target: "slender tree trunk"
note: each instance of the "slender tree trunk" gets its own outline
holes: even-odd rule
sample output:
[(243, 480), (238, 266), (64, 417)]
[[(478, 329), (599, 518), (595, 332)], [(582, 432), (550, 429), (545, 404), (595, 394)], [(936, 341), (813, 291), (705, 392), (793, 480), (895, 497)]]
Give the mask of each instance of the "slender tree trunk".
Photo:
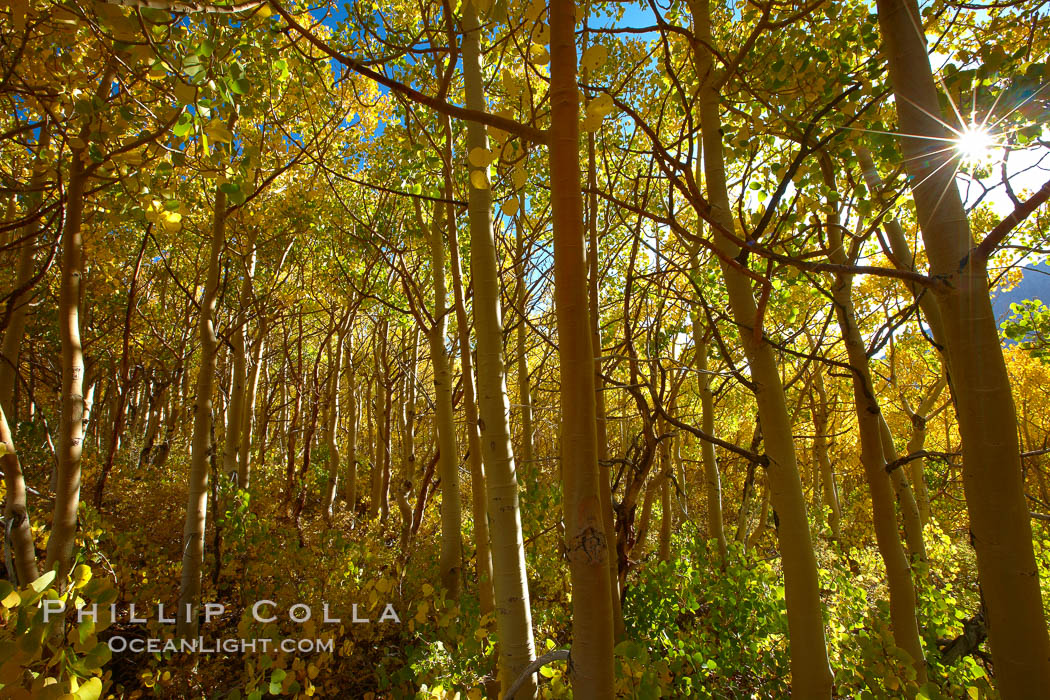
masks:
[[(881, 412), (874, 393), (865, 345), (857, 324), (852, 302), (852, 275), (839, 275), (833, 288), (835, 309), (850, 365), (860, 444), (861, 460), (872, 498), (872, 520), (877, 545), (886, 569), (892, 631), (896, 645), (909, 654), (920, 686), (926, 682), (926, 665), (919, 634), (916, 612), (916, 599), (909, 563), (899, 536), (891, 479), (886, 470), (881, 431)], [(845, 264), (845, 256), (837, 256), (839, 264)]]
[(324, 502), (325, 517), (330, 521), (333, 516), (338, 484), (338, 479), (341, 463), (338, 436), (338, 430), (340, 414), (339, 404), (340, 386), (340, 378), (343, 362), (344, 340), (349, 328), (350, 318), (341, 320), (341, 327), (337, 333), (334, 342), (334, 348), (330, 353), (330, 371), (327, 420), (325, 431), (325, 438), (328, 450), (328, 477)]
[[(473, 522), (475, 553), (475, 568), (482, 616), (495, 613), (495, 604), (489, 531), (487, 486), (479, 430), (479, 419), (476, 398), (470, 336), (470, 325), (466, 310), (459, 250), (458, 232), (453, 208), (450, 205), (448, 213), (448, 237), (450, 256), (450, 265), (461, 361), (465, 426), (467, 441), (467, 459), (471, 480), (471, 514)], [(493, 688), (489, 688), (490, 695), (499, 691), (498, 683), (492, 683)], [(451, 182), (451, 171), (446, 171), (446, 178)]]
[(963, 482), (987, 619), (987, 627), (998, 689), (1004, 699), (1050, 696), (1050, 647), (1021, 468), (1015, 408), (990, 299), (985, 261), (975, 249), (964, 208), (954, 179), (954, 154), (943, 149), (950, 132), (944, 127), (936, 88), (922, 32), (922, 20), (915, 0), (877, 0), (877, 9), (899, 121), (904, 159), (912, 186), (917, 216), (933, 278), (946, 281), (935, 294), (943, 321), (963, 447)]
[[(4, 522), (7, 544), (11, 553), (16, 587), (37, 580), (39, 575), (28, 507), (26, 486), (13, 435), (17, 417), (16, 390), (21, 344), (24, 337), (32, 290), (30, 286), (34, 273), (34, 254), (39, 233), (39, 220), (35, 215), (23, 229), (24, 239), (19, 248), (15, 293), (8, 302), (9, 315), (0, 350), (0, 438), (6, 446), (5, 453), (0, 461), (3, 467), (6, 492), (4, 514)], [(30, 181), (32, 193), (40, 191), (44, 185), (46, 169), (40, 167), (50, 143), (50, 126), (46, 123), (41, 127), (33, 176)], [(26, 211), (30, 212), (39, 206), (40, 197), (33, 193), (27, 200)], [(10, 204), (14, 204), (13, 195)]]
[(528, 370), (527, 353), (526, 326), (528, 297), (526, 273), (526, 262), (522, 222), (524, 215), (524, 207), (516, 216), (515, 259), (517, 278), (515, 300), (520, 316), (516, 331), (516, 365), (519, 401), (522, 429), (522, 464), (526, 470), (535, 469), (533, 411)]
[[(442, 585), (450, 599), (459, 599), (462, 576), (462, 553), (460, 487), (451, 376), (446, 345), (448, 305), (446, 284), (444, 239), (447, 211), (441, 204), (435, 204), (433, 220), (429, 238), (434, 297), (434, 322), (428, 332), (435, 396), (435, 409), (438, 455), (438, 472), (441, 484), (441, 548), (439, 569)], [(450, 200), (453, 194), (450, 183), (446, 182), (445, 197)], [(446, 134), (451, 135), (451, 124), (446, 116), (444, 122)], [(446, 140), (447, 157), (451, 157), (451, 137)]]
[(550, 7), (551, 53), (551, 120), (549, 149), (554, 250), (555, 308), (558, 331), (562, 405), (561, 450), (564, 520), (573, 596), (572, 663), (569, 673), (576, 699), (607, 699), (613, 697), (613, 654), (614, 637), (610, 574), (610, 551), (605, 522), (603, 500), (608, 498), (608, 487), (602, 488), (599, 477), (595, 373), (596, 369), (589, 309), (579, 145), (579, 98), (575, 36), (575, 0), (551, 0)]
[(414, 486), (419, 480), (416, 471), (415, 442), (416, 416), (415, 405), (415, 383), (418, 364), (419, 330), (418, 326), (410, 331), (409, 357), (403, 376), (401, 409), (399, 413), (402, 443), (402, 458), (398, 482), (395, 487), (396, 500), (401, 516), (400, 553), (407, 558), (407, 551), (412, 532), (413, 514), (410, 502)]
[(251, 406), (247, 404), (248, 371), (247, 366), (247, 319), (252, 296), (252, 286), (257, 257), (255, 243), (258, 227), (253, 227), (249, 235), (246, 271), (242, 280), (237, 311), (231, 333), (231, 340), (233, 359), (231, 388), (224, 439), (223, 460), (223, 470), (226, 477), (232, 480), (237, 479), (237, 483), (240, 488), (246, 487), (240, 480), (241, 472), (238, 463), (241, 452), (242, 431), (245, 423), (245, 416), (250, 414)]
[(671, 481), (670, 476), (672, 468), (669, 443), (665, 440), (661, 445), (662, 454), (661, 459), (663, 466), (661, 492), (661, 525), (659, 535), (659, 561), (664, 562), (669, 562), (671, 557), (670, 550), (670, 545), (673, 514), (671, 504)]
[(351, 513), (355, 513), (358, 494), (358, 459), (357, 452), (359, 411), (358, 407), (359, 399), (356, 380), (356, 365), (354, 357), (354, 333), (352, 328), (347, 336), (344, 354), (344, 370), (348, 375), (348, 404), (347, 473), (344, 481), (343, 498)]
[(225, 239), (226, 195), (217, 188), (214, 203), (213, 225), (205, 286), (199, 315), (200, 363), (193, 412), (194, 421), (188, 481), (189, 487), (183, 542), (183, 559), (177, 623), (177, 633), (184, 638), (197, 636), (199, 622), (197, 614), (200, 598), (207, 516), (209, 469), (209, 459), (214, 448), (212, 441), (212, 395), (216, 370), (218, 341), (215, 331), (215, 317), (220, 279), (220, 259)]
[(46, 569), (57, 568), (59, 577), (65, 577), (70, 568), (80, 495), (84, 402), (84, 364), (79, 321), (83, 264), (83, 243), (81, 229), (83, 215), (84, 191), (87, 178), (82, 159), (87, 154), (76, 150), (72, 158), (66, 195), (67, 199), (62, 241), (61, 280), (58, 315), (60, 328), (62, 373), (61, 416), (55, 500), (51, 534), (48, 545)]
[[(908, 552), (912, 561), (927, 562), (927, 557), (920, 513), (911, 485), (901, 469), (895, 469), (889, 476), (896, 492), (905, 532)], [(879, 421), (881, 444), (886, 465), (893, 462), (899, 457), (893, 442), (893, 437), (884, 416), (880, 412)]]
[(828, 452), (827, 433), (829, 424), (827, 398), (821, 370), (816, 368), (813, 376), (814, 390), (817, 398), (814, 404), (814, 451), (820, 472), (824, 496), (830, 508), (829, 521), (833, 539), (837, 542), (841, 542), (841, 516), (840, 503), (834, 473)]
[[(471, 273), (475, 292), (473, 305), (477, 347), (477, 385), (480, 414), (479, 426), (487, 480), (488, 510), (491, 520), (493, 583), (500, 643), (499, 671), (502, 690), (506, 691), (535, 657), (533, 635), (518, 496), (518, 485), (510, 436), (509, 411), (502, 346), (502, 328), (498, 263), (492, 226), (491, 197), (488, 168), (472, 167), (468, 198), (471, 239)], [(463, 34), (462, 55), (466, 108), (484, 111), (486, 107), (481, 61), (480, 28), (473, 0), (463, 5)], [(486, 126), (476, 122), (467, 122), (467, 153), (476, 148), (488, 149)], [(533, 675), (516, 694), (519, 699), (535, 698), (537, 690)]]
[[(728, 547), (723, 524), (721, 484), (718, 464), (713, 443), (703, 440), (700, 445), (703, 465), (707, 507), (708, 534), (716, 540), (720, 558), (723, 562), (727, 561)], [(696, 353), (695, 359), (701, 403), (701, 425), (703, 432), (714, 436), (714, 402), (710, 384), (708, 349), (708, 342), (700, 325), (700, 317), (698, 311), (693, 311), (693, 328)], [(696, 268), (694, 256), (694, 269)]]
[(256, 400), (264, 359), (265, 340), (267, 331), (267, 321), (266, 317), (260, 317), (257, 334), (252, 347), (252, 367), (246, 383), (242, 425), (240, 432), (240, 439), (238, 461), (238, 474), (237, 483), (242, 490), (249, 490), (251, 478), (251, 450), (253, 438), (253, 428)]
[[(379, 349), (377, 347), (374, 367), (375, 379), (369, 382), (367, 388), (366, 407), (369, 423), (369, 441), (371, 465), (370, 494), (369, 507), (367, 513), (368, 520), (374, 520), (379, 517), (382, 483), (381, 430), (382, 392), (380, 385), (380, 363), (378, 359)], [(381, 335), (380, 344), (384, 342)], [(375, 387), (373, 392), (373, 383)]]
[(604, 381), (601, 375), (601, 362), (599, 358), (602, 348), (600, 326), (599, 267), (599, 246), (597, 228), (598, 199), (596, 154), (594, 132), (590, 131), (587, 136), (588, 170), (588, 248), (587, 259), (589, 271), (588, 278), (588, 298), (592, 337), (592, 347), (595, 358), (596, 420), (599, 484), (603, 523), (609, 552), (608, 558), (614, 638), (617, 642), (625, 637), (625, 626), (622, 608), (618, 558), (613, 511), (612, 477), (609, 465), (608, 442)]
[[(828, 658), (815, 556), (813, 550), (801, 481), (799, 476), (784, 392), (773, 348), (753, 331), (758, 315), (749, 277), (719, 257), (733, 316), (738, 325), (742, 344), (756, 389), (757, 406), (769, 462), (766, 473), (773, 506), (779, 517), (777, 532), (783, 564), (790, 645), (793, 696), (800, 698), (829, 698), (832, 692), (833, 678)], [(727, 231), (734, 231), (735, 224), (728, 196), (723, 156), (718, 73), (714, 68), (711, 47), (715, 46), (711, 30), (709, 0), (691, 0), (696, 36), (693, 46), (697, 74), (700, 82), (698, 97), (703, 148), (705, 178), (714, 221)], [(730, 259), (737, 256), (739, 247), (716, 230), (714, 241), (723, 255)]]

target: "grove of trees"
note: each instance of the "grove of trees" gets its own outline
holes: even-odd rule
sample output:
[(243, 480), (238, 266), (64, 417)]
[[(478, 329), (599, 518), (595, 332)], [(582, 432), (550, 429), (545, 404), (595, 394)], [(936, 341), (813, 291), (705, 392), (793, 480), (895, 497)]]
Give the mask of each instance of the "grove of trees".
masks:
[[(0, 0), (0, 439), (4, 505), (4, 577), (0, 581), (0, 696), (11, 698), (263, 697), (416, 698), (1050, 698), (1050, 313), (1040, 298), (1022, 301), (997, 318), (992, 301), (1050, 253), (1050, 7), (1036, 0), (645, 0), (429, 0), (308, 4), (286, 0)], [(223, 648), (222, 641), (273, 640), (266, 647)]]

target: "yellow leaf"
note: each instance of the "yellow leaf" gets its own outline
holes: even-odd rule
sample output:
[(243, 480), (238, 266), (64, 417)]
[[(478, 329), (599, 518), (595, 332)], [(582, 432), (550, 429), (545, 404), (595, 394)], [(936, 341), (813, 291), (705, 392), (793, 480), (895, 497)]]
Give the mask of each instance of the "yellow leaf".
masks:
[(432, 595), (435, 589), (432, 585), (428, 583), (424, 583), (422, 587), (422, 592), (424, 596), (428, 596)]
[(503, 214), (509, 217), (513, 217), (517, 212), (519, 208), (519, 203), (517, 198), (513, 198), (503, 202), (501, 209)]
[(190, 104), (194, 102), (196, 95), (196, 88), (190, 85), (185, 84), (181, 82), (177, 82), (173, 87), (173, 91), (180, 104)]
[(594, 45), (587, 49), (580, 58), (580, 66), (587, 71), (593, 71), (605, 63), (608, 55), (608, 51), (604, 45)]
[(470, 180), (473, 187), (480, 190), (484, 190), (489, 188), (489, 182), (486, 173), (482, 170), (476, 170), (472, 172), (471, 171)]
[(550, 62), (550, 56), (548, 52), (544, 47), (533, 44), (530, 49), (530, 54), (529, 61), (537, 65), (544, 65)]
[(473, 167), (482, 168), (488, 166), (492, 160), (492, 153), (487, 149), (480, 147), (475, 147), (468, 153), (468, 160)]
[(165, 211), (160, 216), (164, 228), (169, 232), (173, 233), (179, 230), (181, 226), (182, 215), (176, 212), (171, 212)]
[(89, 582), (92, 576), (92, 571), (90, 567), (84, 564), (80, 564), (74, 569), (73, 576), (73, 584), (75, 588), (81, 588)]
[(546, 0), (533, 0), (526, 11), (525, 17), (529, 22), (536, 21), (546, 10)]
[(18, 605), (21, 600), (19, 593), (16, 590), (12, 589), (3, 599), (0, 603), (4, 608), (13, 608)]
[(601, 126), (602, 118), (600, 115), (590, 115), (581, 121), (581, 130), (585, 132), (590, 132), (598, 130)]
[(533, 34), (533, 43), (540, 45), (545, 45), (549, 43), (550, 39), (550, 31), (549, 26), (541, 22), (537, 24)]
[(520, 189), (525, 186), (527, 179), (527, 174), (524, 168), (519, 165), (514, 168), (512, 174), (512, 178), (515, 188)]
[(586, 110), (588, 116), (595, 115), (603, 117), (610, 113), (613, 109), (614, 105), (612, 97), (605, 93), (602, 93), (589, 103)]
[(227, 127), (219, 122), (213, 121), (205, 128), (205, 132), (212, 141), (218, 143), (228, 143), (232, 141), (233, 135)]

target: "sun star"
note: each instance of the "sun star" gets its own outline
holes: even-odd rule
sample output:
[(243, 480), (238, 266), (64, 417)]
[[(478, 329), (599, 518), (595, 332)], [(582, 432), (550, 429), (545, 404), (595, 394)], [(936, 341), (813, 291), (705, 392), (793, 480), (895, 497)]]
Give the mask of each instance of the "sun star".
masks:
[(964, 162), (972, 163), (981, 161), (987, 158), (995, 144), (991, 133), (981, 125), (971, 123), (960, 131), (955, 142), (955, 148)]

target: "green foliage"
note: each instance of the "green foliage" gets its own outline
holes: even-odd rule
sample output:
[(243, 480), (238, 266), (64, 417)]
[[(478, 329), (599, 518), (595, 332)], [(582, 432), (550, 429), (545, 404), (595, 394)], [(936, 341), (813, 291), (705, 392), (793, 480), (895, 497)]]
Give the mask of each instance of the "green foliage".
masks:
[(1045, 362), (1050, 361), (1050, 309), (1039, 299), (1028, 299), (1018, 303), (1010, 303), (1011, 315), (999, 325), (1004, 337), (1019, 344), (1034, 356)]
[(739, 548), (732, 548), (728, 565), (720, 567), (717, 553), (689, 526), (674, 541), (673, 560), (646, 568), (628, 590), (624, 610), (629, 640), (617, 646), (619, 681), (627, 697), (749, 697), (753, 692), (763, 696), (786, 696), (788, 688), (788, 664), (783, 586), (772, 564), (743, 556)]
[[(106, 578), (93, 578), (91, 568), (84, 564), (77, 565), (61, 587), (56, 586), (55, 571), (49, 571), (22, 588), (16, 589), (8, 581), (0, 581), (0, 696), (14, 700), (72, 698), (79, 700), (98, 700), (109, 681), (109, 673), (103, 673), (103, 666), (112, 658), (108, 644), (97, 636), (112, 624), (109, 605), (117, 599), (117, 592)], [(97, 604), (97, 617), (85, 615), (79, 621), (76, 610), (84, 606), (90, 610)]]

